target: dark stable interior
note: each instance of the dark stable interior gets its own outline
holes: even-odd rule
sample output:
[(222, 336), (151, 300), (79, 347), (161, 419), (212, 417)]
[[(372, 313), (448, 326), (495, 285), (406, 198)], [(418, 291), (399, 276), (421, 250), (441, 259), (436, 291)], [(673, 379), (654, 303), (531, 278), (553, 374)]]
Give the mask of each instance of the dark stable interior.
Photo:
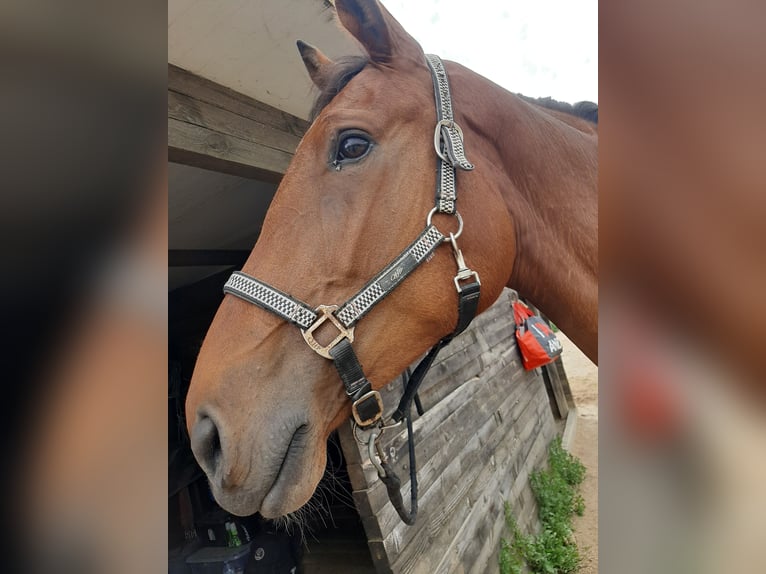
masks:
[(199, 348), (209, 325), (222, 298), (221, 288), (232, 268), (169, 293), (168, 459), (168, 515), (169, 573), (225, 572), (223, 562), (208, 563), (197, 569), (190, 569), (185, 560), (204, 547), (226, 547), (228, 539), (225, 523), (234, 521), (241, 544), (250, 544), (244, 573), (286, 573), (375, 572), (361, 519), (355, 508), (345, 460), (336, 435), (331, 435), (327, 444), (328, 462), (324, 477), (311, 501), (299, 512), (297, 520), (266, 521), (257, 514), (249, 517), (235, 517), (219, 507), (212, 496), (205, 475), (197, 464), (190, 449), (184, 411), (184, 403)]

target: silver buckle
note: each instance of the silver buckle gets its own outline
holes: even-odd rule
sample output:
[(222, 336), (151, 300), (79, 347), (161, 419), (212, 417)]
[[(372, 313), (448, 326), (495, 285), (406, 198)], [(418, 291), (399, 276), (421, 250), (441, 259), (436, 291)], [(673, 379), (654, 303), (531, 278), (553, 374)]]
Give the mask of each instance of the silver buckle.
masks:
[(454, 120), (442, 119), (437, 122), (434, 133), (434, 147), (437, 155), (440, 158), (451, 166), (455, 167), (453, 160), (449, 157), (444, 155), (441, 149), (441, 144), (443, 137), (443, 133), (442, 128), (455, 129), (461, 142), (463, 141), (463, 133), (461, 128)]
[[(320, 315), (312, 325), (307, 329), (300, 329), (304, 339), (311, 349), (323, 357), (333, 360), (330, 354), (331, 349), (344, 338), (348, 338), (349, 342), (354, 342), (354, 327), (347, 328), (335, 317), (334, 312), (338, 309), (337, 305), (321, 305), (316, 308), (316, 312)], [(322, 345), (313, 336), (314, 331), (321, 326), (324, 322), (329, 320), (340, 333), (327, 345)]]

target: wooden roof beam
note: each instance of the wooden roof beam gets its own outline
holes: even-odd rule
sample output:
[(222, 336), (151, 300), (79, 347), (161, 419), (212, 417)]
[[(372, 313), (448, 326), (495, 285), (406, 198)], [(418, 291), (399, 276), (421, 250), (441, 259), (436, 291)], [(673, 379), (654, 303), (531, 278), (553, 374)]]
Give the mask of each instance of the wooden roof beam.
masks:
[(278, 184), (292, 158), (294, 151), (308, 127), (308, 122), (211, 81), (169, 64), (168, 69), (168, 160), (175, 162)]

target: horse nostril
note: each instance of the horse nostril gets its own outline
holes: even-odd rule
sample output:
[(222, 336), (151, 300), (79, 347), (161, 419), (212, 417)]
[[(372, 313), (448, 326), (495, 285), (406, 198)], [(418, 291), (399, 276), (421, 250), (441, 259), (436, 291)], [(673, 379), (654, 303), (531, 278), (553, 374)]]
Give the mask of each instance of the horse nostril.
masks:
[(215, 474), (218, 465), (221, 458), (221, 445), (218, 430), (213, 420), (208, 417), (203, 415), (197, 423), (193, 426), (191, 437), (191, 446), (194, 454), (203, 470), (209, 475)]

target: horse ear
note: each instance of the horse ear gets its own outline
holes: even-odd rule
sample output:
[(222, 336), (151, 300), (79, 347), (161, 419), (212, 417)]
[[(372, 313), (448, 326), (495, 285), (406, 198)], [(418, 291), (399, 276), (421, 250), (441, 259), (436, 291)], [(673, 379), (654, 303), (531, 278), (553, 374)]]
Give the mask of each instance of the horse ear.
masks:
[(334, 65), (333, 61), (326, 56), (318, 49), (298, 39), (297, 46), (305, 66), (313, 83), (323, 92), (326, 87), (331, 75), (330, 71)]
[(375, 0), (336, 0), (335, 5), (337, 13), (342, 24), (363, 46), (374, 63), (389, 63), (398, 57), (410, 57), (420, 62), (423, 56), (422, 48), (402, 27), (385, 8)]

